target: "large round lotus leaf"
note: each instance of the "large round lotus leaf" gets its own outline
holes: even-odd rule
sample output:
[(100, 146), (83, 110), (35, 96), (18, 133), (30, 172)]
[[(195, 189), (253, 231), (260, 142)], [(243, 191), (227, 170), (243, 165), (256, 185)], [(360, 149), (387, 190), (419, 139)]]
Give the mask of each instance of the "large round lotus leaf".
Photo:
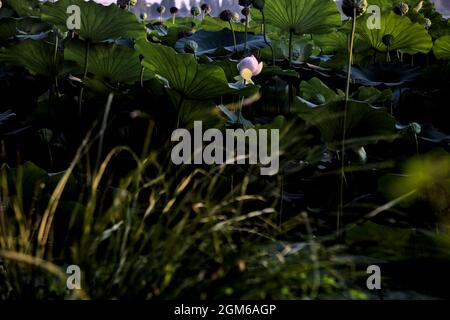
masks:
[(3, 43), (10, 39), (14, 38), (15, 36), (22, 40), (30, 38), (32, 39), (35, 35), (38, 39), (45, 38), (50, 27), (47, 23), (42, 22), (39, 18), (28, 17), (16, 18), (8, 17), (10, 18), (6, 18), (0, 19), (0, 43)]
[(326, 86), (319, 78), (313, 78), (308, 81), (302, 81), (300, 87), (300, 93), (303, 98), (316, 104), (321, 104), (344, 99), (346, 95), (342, 91), (338, 90), (337, 93), (333, 90)]
[[(228, 29), (223, 29), (220, 31), (209, 31), (201, 30), (189, 37), (183, 38), (176, 42), (175, 49), (179, 52), (185, 52), (185, 44), (189, 41), (194, 41), (198, 44), (198, 48), (196, 52), (196, 56), (207, 55), (212, 55), (219, 50), (224, 49), (229, 52), (234, 52), (234, 46), (233, 33)], [(266, 46), (263, 35), (259, 35), (247, 34), (247, 49), (254, 50), (260, 49)], [(244, 51), (245, 45), (245, 33), (239, 32), (235, 32), (236, 40), (236, 48), (237, 52)]]
[(20, 16), (35, 16), (39, 14), (39, 0), (2, 0), (2, 2), (10, 7)]
[(4, 43), (8, 40), (12, 38), (16, 35), (16, 27), (17, 23), (15, 19), (13, 18), (6, 18), (0, 20), (0, 44)]
[(439, 59), (450, 59), (450, 35), (448, 35), (440, 38), (436, 40), (433, 49), (434, 55)]
[(46, 23), (41, 21), (39, 18), (33, 17), (25, 17), (21, 18), (17, 18), (17, 26), (18, 34), (28, 34), (28, 35), (41, 33), (45, 31), (47, 31), (51, 29), (50, 25)]
[[(395, 123), (395, 119), (384, 109), (380, 108), (376, 108), (365, 102), (350, 100), (348, 105), (345, 129), (346, 135), (346, 148), (355, 148), (374, 143), (380, 140), (389, 140), (395, 137), (396, 132)], [(305, 102), (307, 101), (298, 97), (295, 104), (293, 111), (310, 125), (316, 127), (320, 130), (322, 137), (330, 149), (337, 150), (341, 148), (344, 124), (344, 110), (345, 100), (334, 101), (318, 106)]]
[(136, 44), (137, 51), (145, 57), (141, 64), (153, 72), (171, 88), (176, 91), (184, 97), (191, 99), (207, 100), (229, 94), (252, 95), (255, 91), (255, 86), (242, 87), (229, 84), (224, 71), (221, 67), (209, 64), (207, 65), (199, 64), (192, 54), (177, 54), (174, 49), (158, 44), (150, 43), (144, 39), (139, 39)]
[[(314, 43), (319, 46), (324, 54), (337, 53), (344, 53), (348, 52), (349, 38), (349, 34), (338, 30), (338, 32), (332, 32), (325, 34), (318, 35), (314, 36)], [(354, 53), (363, 52), (372, 47), (364, 40), (359, 34), (355, 34), (355, 42)]]
[(359, 67), (352, 67), (351, 76), (358, 83), (368, 86), (376, 86), (383, 85), (389, 87), (399, 86), (405, 84), (405, 83), (414, 81), (420, 73), (418, 67), (397, 63), (378, 63), (380, 64), (369, 65), (365, 67), (357, 68)]
[(54, 45), (46, 41), (25, 40), (19, 42), (13, 46), (0, 50), (0, 61), (24, 67), (33, 74), (45, 75), (50, 77), (59, 74), (62, 61), (62, 54), (58, 54), (55, 62), (54, 58), (55, 54), (55, 49)]
[[(200, 29), (208, 31), (219, 31), (223, 29), (230, 29), (230, 25), (228, 22), (224, 21), (219, 18), (215, 17), (205, 17), (199, 26), (199, 30)], [(232, 24), (234, 31), (241, 32), (245, 32), (245, 24), (240, 23), (232, 22)], [(247, 29), (248, 32), (253, 32), (255, 33), (261, 30), (259, 25), (251, 24)]]
[(407, 16), (400, 16), (392, 12), (381, 15), (381, 29), (369, 29), (366, 22), (367, 13), (363, 18), (358, 19), (358, 33), (375, 49), (382, 52), (386, 52), (388, 48), (383, 42), (382, 40), (385, 35), (393, 35), (393, 42), (390, 48), (391, 51), (396, 50), (407, 54), (428, 53), (433, 45), (431, 37), (422, 25), (412, 22)]
[(330, 32), (330, 30), (341, 25), (341, 16), (334, 0), (266, 0), (265, 11), (267, 22), (287, 32), (292, 31), (298, 34), (318, 34)]
[[(122, 45), (114, 44), (95, 44), (90, 47), (88, 58), (88, 72), (94, 74), (96, 78), (107, 81), (117, 83), (133, 83), (140, 80), (141, 68), (139, 54), (134, 50)], [(74, 61), (79, 65), (79, 70), (83, 70), (85, 61), (85, 43), (80, 41), (71, 41), (66, 47), (64, 53), (65, 60)], [(152, 75), (148, 72), (144, 72), (144, 79), (149, 79)]]
[(72, 14), (67, 12), (67, 8), (72, 5), (77, 5), (80, 9), (81, 20), (80, 29), (76, 31), (81, 39), (95, 43), (110, 39), (125, 38), (133, 38), (135, 39), (146, 36), (145, 26), (139, 22), (133, 13), (121, 9), (115, 5), (106, 6), (90, 1), (86, 2), (83, 0), (60, 0), (54, 3), (47, 2), (42, 6), (41, 15), (42, 20), (54, 25), (64, 31), (67, 31), (67, 20)]
[(10, 9), (5, 7), (1, 7), (0, 10), (0, 20), (2, 19), (9, 18), (14, 16), (14, 11)]

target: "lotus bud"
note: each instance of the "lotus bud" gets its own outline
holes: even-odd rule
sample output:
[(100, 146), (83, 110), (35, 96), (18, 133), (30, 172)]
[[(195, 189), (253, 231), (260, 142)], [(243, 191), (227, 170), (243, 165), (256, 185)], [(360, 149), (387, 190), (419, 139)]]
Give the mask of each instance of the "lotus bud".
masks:
[(355, 9), (356, 9), (356, 18), (360, 17), (361, 16), (366, 12), (368, 7), (368, 3), (367, 0), (344, 0), (342, 4), (342, 10), (345, 15), (350, 18), (353, 18)]
[(166, 10), (165, 6), (161, 5), (157, 7), (157, 12), (160, 14), (164, 14)]
[(265, 0), (251, 0), (251, 3), (253, 7), (261, 11), (264, 10), (265, 4)]
[(248, 7), (244, 7), (241, 12), (243, 16), (247, 17), (248, 15), (249, 17), (250, 12), (250, 8)]
[(248, 6), (252, 5), (252, 1), (250, 0), (239, 0), (239, 2), (238, 2), (240, 6), (245, 7), (250, 7)]
[(425, 17), (424, 23), (424, 27), (428, 30), (430, 29), (432, 25), (432, 21), (430, 19), (426, 18)]
[(396, 6), (395, 5), (394, 12), (397, 14), (403, 16), (407, 14), (409, 10), (409, 5), (407, 3), (401, 2)]
[(195, 16), (199, 16), (201, 13), (201, 9), (197, 6), (193, 6), (190, 11), (191, 15), (197, 17)]
[(420, 13), (422, 11), (424, 2), (425, 1), (421, 0), (414, 9), (414, 10), (416, 13)]
[(390, 47), (391, 47), (394, 41), (394, 36), (390, 34), (388, 34), (384, 36), (383, 35), (382, 40), (383, 44), (389, 48)]
[(252, 77), (256, 76), (260, 74), (263, 68), (263, 62), (258, 63), (258, 61), (252, 54), (252, 56), (242, 59), (237, 66), (238, 70), (239, 70), (240, 76), (236, 77), (236, 79), (244, 83), (245, 84), (253, 84)]
[(188, 41), (186, 41), (184, 47), (184, 51), (187, 53), (191, 53), (195, 54), (198, 48), (198, 43), (196, 41), (190, 40)]
[(212, 8), (210, 4), (202, 4), (201, 7), (201, 11), (206, 15), (210, 15), (212, 11)]
[(229, 22), (231, 21), (233, 17), (233, 13), (229, 10), (225, 10), (220, 13), (219, 17), (222, 21)]

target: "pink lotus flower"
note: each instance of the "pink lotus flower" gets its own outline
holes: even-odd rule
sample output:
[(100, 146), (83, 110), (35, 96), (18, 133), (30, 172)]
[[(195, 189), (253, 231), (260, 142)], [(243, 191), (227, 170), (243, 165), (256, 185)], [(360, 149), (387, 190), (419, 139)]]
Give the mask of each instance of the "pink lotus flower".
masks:
[(253, 84), (253, 82), (251, 78), (260, 74), (263, 68), (263, 62), (259, 63), (257, 59), (252, 55), (252, 56), (242, 59), (237, 66), (238, 69), (240, 73), (240, 77), (237, 77), (238, 79), (246, 84)]

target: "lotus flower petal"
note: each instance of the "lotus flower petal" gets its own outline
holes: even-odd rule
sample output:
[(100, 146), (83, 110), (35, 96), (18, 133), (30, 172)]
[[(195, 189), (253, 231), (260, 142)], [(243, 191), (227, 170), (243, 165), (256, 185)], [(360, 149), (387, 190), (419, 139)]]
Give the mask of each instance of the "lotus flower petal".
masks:
[(252, 71), (253, 74), (258, 71), (259, 67), (257, 59), (253, 56), (249, 56), (251, 57), (247, 57), (240, 61), (240, 62), (237, 67), (240, 72), (244, 69), (248, 69)]

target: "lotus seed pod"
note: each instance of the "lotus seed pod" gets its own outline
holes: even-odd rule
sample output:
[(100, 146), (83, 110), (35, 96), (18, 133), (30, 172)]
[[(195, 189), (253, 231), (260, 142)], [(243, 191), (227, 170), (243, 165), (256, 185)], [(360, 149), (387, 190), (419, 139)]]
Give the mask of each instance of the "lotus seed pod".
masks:
[(252, 1), (250, 0), (239, 0), (239, 2), (238, 2), (240, 6), (245, 7), (249, 7), (252, 3)]
[(391, 47), (394, 41), (394, 36), (390, 34), (386, 34), (388, 35), (383, 36), (382, 41), (385, 46), (390, 47)]
[(130, 0), (117, 0), (116, 5), (122, 9), (124, 9), (128, 6), (130, 5)]
[(146, 20), (148, 16), (146, 12), (142, 12), (140, 15), (141, 20)]
[(408, 132), (409, 132), (416, 135), (420, 134), (422, 132), (422, 128), (420, 124), (414, 122), (410, 124), (409, 124), (408, 128)]
[(166, 10), (165, 6), (161, 5), (157, 7), (157, 12), (160, 14), (164, 14)]
[(172, 7), (170, 8), (170, 12), (172, 15), (176, 15), (179, 11), (180, 10), (176, 7)]
[(212, 9), (211, 5), (207, 4), (202, 4), (201, 7), (201, 11), (206, 15), (210, 15), (212, 11)]
[(261, 11), (264, 10), (265, 4), (265, 0), (251, 0), (251, 5), (252, 3), (253, 7)]
[(240, 17), (239, 13), (235, 12), (233, 12), (232, 15), (232, 21), (234, 22), (238, 22), (240, 21)]
[(188, 42), (187, 40), (184, 46), (184, 51), (187, 53), (195, 53), (197, 51), (198, 47), (198, 43), (196, 41), (190, 40)]
[(427, 18), (425, 18), (424, 22), (424, 26), (427, 30), (431, 28), (432, 24), (431, 20)]
[(201, 13), (201, 9), (197, 6), (193, 6), (190, 11), (191, 13), (191, 15), (195, 16), (199, 16)]
[(244, 7), (241, 12), (243, 16), (247, 17), (248, 15), (249, 17), (250, 12), (250, 8), (248, 7)]
[(130, 4), (131, 6), (135, 6), (137, 4), (137, 0), (130, 0)]
[(233, 17), (233, 13), (229, 10), (225, 10), (220, 13), (219, 17), (222, 21), (229, 22), (231, 21)]
[(357, 18), (361, 16), (366, 12), (368, 7), (368, 3), (367, 0), (344, 0), (342, 4), (342, 10), (347, 17), (352, 18), (353, 18), (354, 14), (354, 10), (356, 9), (356, 16)]
[(409, 5), (406, 3), (402, 2), (395, 6), (394, 11), (397, 14), (403, 16), (407, 14), (409, 10)]

